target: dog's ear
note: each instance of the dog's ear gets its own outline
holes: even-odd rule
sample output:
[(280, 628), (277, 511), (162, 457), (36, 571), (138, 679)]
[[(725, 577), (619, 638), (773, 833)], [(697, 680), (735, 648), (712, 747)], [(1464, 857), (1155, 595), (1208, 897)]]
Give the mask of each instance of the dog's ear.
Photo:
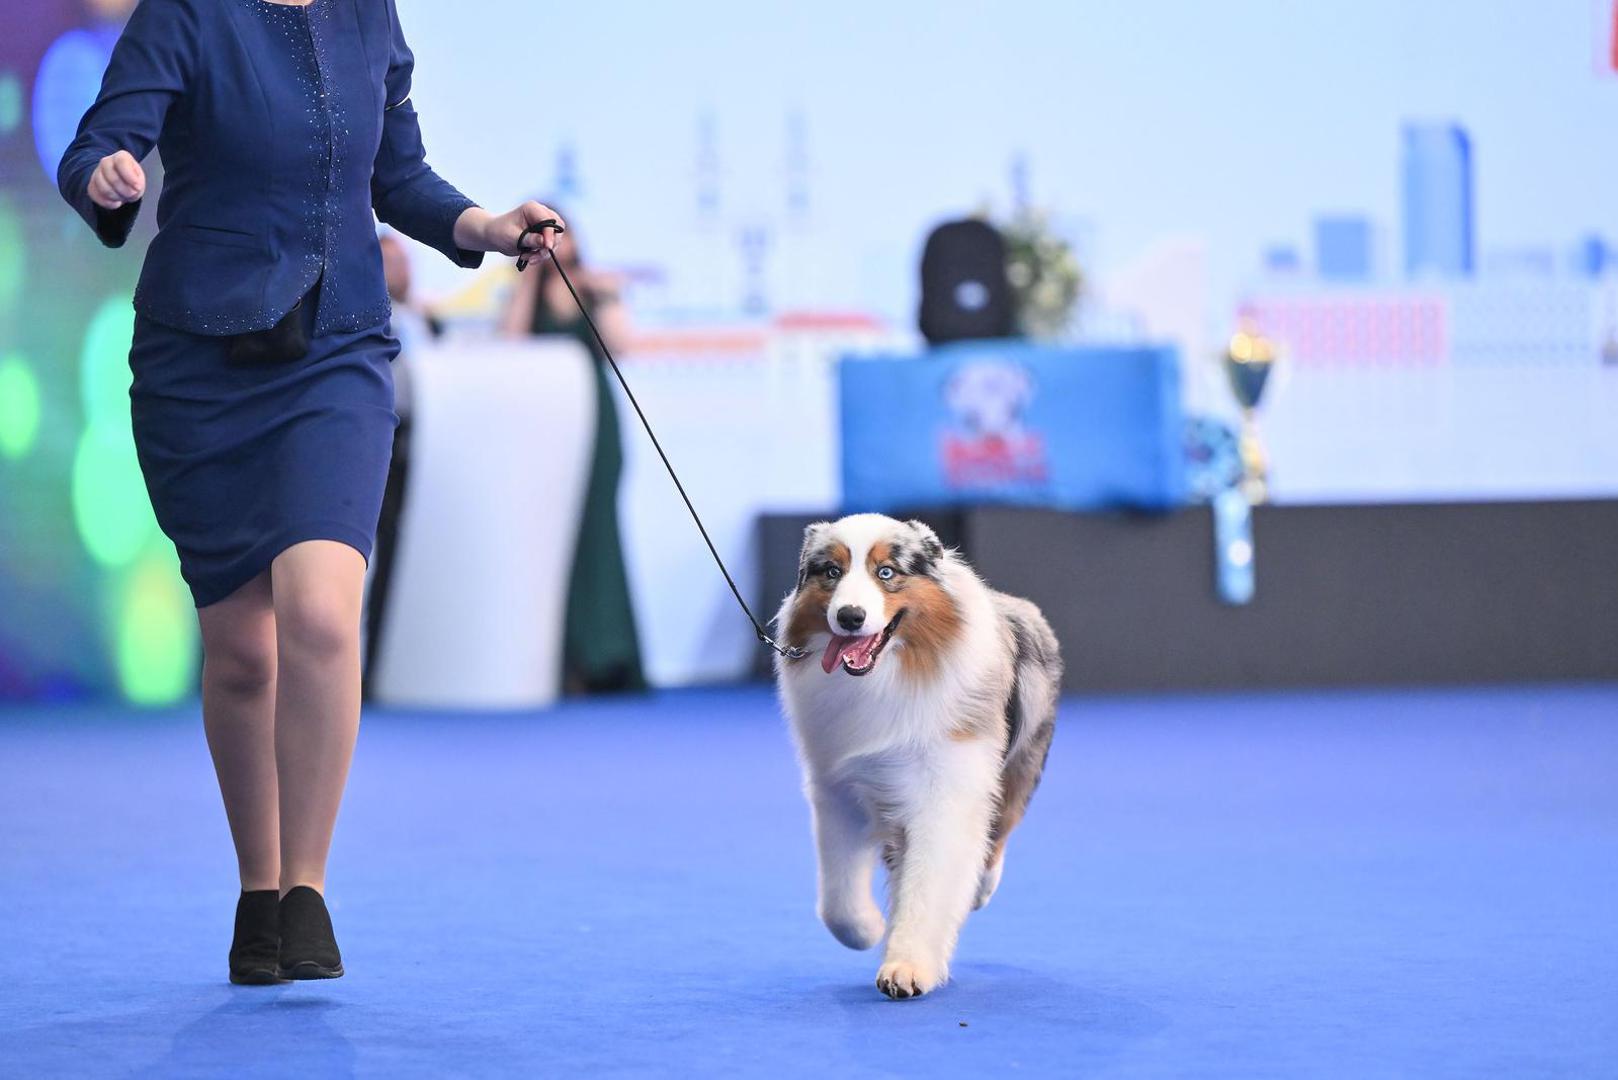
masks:
[(831, 522), (821, 521), (812, 523), (805, 528), (800, 553), (798, 572), (798, 588), (802, 587), (807, 578), (808, 567), (811, 557), (823, 547), (826, 536), (831, 527)]
[(925, 523), (917, 519), (909, 519), (905, 524), (914, 533), (924, 552), (930, 560), (936, 561), (942, 557), (943, 547), (937, 535), (932, 528)]
[(931, 572), (943, 557), (944, 549), (936, 533), (921, 520), (911, 519), (903, 523), (912, 534), (914, 541), (918, 547), (918, 553), (921, 564), (913, 572), (926, 574)]
[(801, 549), (801, 554), (808, 554), (823, 546), (828, 533), (832, 527), (832, 523), (827, 521), (818, 521), (810, 524), (805, 527)]

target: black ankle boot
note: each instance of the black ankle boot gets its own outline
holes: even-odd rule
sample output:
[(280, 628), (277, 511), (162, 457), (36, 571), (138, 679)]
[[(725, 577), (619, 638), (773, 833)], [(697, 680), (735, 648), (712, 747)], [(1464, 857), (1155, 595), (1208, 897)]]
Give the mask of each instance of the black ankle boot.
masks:
[(325, 903), (320, 893), (308, 886), (296, 886), (281, 898), (279, 905), (279, 978), (301, 980), (338, 978), (344, 974), (341, 958)]
[(232, 983), (247, 985), (273, 984), (279, 981), (277, 973), (279, 944), (278, 919), (278, 889), (242, 891), (236, 910), (233, 940), (229, 955), (229, 978)]

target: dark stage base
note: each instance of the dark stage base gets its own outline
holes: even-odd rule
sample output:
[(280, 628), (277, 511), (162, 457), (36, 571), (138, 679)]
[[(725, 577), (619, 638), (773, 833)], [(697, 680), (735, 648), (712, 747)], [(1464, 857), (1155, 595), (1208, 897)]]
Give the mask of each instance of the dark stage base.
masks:
[[(960, 548), (993, 586), (1039, 603), (1063, 643), (1069, 690), (1145, 690), (1496, 682), (1547, 679), (1618, 679), (1618, 500), (1513, 503), (1260, 507), (1254, 521), (1256, 597), (1247, 607), (1226, 606), (1215, 596), (1211, 515), (1204, 507), (1164, 515), (1084, 514), (994, 508), (920, 515)], [(792, 586), (802, 526), (813, 518), (782, 515), (760, 521), (766, 611)]]

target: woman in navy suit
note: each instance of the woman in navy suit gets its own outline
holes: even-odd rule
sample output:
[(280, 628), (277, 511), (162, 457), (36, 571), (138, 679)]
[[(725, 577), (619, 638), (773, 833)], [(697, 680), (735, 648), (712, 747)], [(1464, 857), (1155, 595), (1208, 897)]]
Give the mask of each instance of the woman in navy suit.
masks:
[[(396, 353), (373, 216), (471, 268), (488, 252), (516, 255), (523, 230), (556, 215), (534, 201), (499, 216), (483, 211), (426, 165), (411, 89), (413, 61), (391, 0), (142, 0), (114, 50), (100, 92), (59, 167), (60, 190), (108, 247), (123, 244), (146, 194), (141, 161), (156, 144), (166, 168), (156, 225), (135, 295), (131, 399), (135, 444), (157, 519), (175, 544), (198, 610), (205, 655), (202, 682), (204, 723), (237, 853), (241, 883), (229, 972), (237, 983), (341, 976), (343, 968), (323, 898), (329, 846), (359, 724), (361, 587), (384, 488), (395, 418), (390, 363)], [(538, 233), (543, 249), (554, 247), (555, 231)]]

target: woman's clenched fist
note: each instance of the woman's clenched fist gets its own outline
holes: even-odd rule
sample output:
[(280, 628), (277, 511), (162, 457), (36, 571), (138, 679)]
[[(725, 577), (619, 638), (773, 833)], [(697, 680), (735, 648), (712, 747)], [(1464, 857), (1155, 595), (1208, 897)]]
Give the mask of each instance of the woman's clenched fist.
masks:
[(121, 150), (101, 159), (91, 176), (88, 186), (89, 197), (97, 205), (105, 209), (114, 210), (143, 198), (146, 183), (144, 171), (139, 163), (129, 152)]

